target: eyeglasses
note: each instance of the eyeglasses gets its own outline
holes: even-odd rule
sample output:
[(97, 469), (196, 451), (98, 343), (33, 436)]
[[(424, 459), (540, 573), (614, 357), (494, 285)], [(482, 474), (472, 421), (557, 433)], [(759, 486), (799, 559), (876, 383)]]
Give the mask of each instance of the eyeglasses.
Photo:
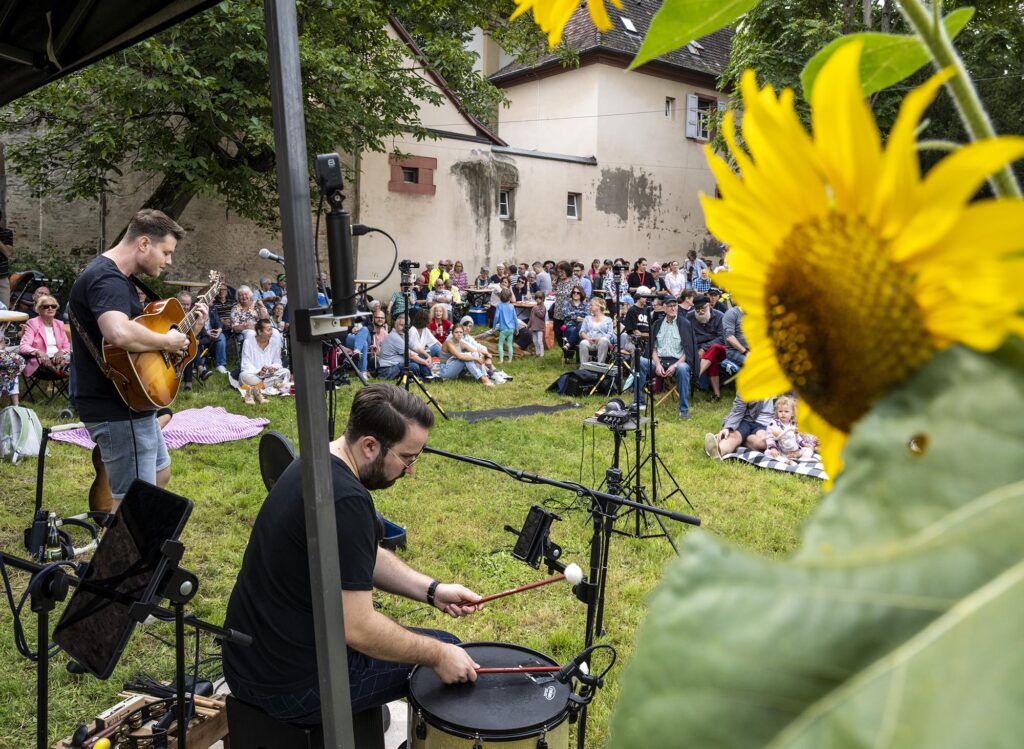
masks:
[(422, 452), (418, 454), (410, 460), (408, 462), (404, 461), (398, 453), (393, 451), (394, 450), (390, 447), (386, 449), (389, 452), (393, 452), (398, 457), (400, 462), (403, 464), (404, 470), (408, 470), (412, 468), (421, 456)]
[(377, 322), (381, 323), (385, 322), (385, 318), (375, 318), (374, 317), (373, 322), (377, 323)]
[(47, 310), (45, 309), (54, 310), (58, 309), (58, 305), (52, 304), (46, 304), (44, 305), (40, 305), (40, 309)]

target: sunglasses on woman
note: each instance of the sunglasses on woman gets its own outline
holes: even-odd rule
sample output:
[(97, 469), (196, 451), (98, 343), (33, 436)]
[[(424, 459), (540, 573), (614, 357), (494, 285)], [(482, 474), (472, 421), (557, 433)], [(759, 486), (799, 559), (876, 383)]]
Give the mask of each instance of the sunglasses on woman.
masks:
[(58, 305), (52, 304), (43, 304), (45, 305), (40, 305), (40, 309), (45, 310), (54, 310), (58, 309)]

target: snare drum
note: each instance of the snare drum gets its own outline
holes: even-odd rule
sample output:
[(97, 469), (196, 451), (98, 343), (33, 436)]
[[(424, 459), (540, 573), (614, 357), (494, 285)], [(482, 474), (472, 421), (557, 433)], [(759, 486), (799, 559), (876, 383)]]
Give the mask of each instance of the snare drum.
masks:
[[(480, 747), (500, 747), (504, 749), (569, 749), (569, 708), (570, 686), (557, 681), (548, 673), (479, 674), (476, 683), (444, 685), (432, 669), (417, 665), (409, 676), (408, 749), (476, 749)], [(481, 667), (558, 666), (556, 662), (541, 653), (522, 647), (501, 643), (484, 643), (462, 645)]]

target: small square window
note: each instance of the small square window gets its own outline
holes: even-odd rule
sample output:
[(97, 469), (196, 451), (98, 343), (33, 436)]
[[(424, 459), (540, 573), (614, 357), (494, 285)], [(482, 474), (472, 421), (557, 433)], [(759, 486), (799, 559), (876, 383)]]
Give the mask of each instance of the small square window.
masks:
[(665, 97), (665, 106), (664, 110), (665, 118), (671, 120), (675, 118), (675, 111), (676, 101), (674, 97)]
[(580, 220), (581, 193), (573, 193), (569, 192), (567, 196), (566, 219)]
[(402, 167), (402, 173), (404, 183), (419, 184), (419, 169), (416, 167)]
[(502, 219), (507, 219), (511, 218), (511, 203), (510, 190), (500, 190), (498, 200), (498, 216)]

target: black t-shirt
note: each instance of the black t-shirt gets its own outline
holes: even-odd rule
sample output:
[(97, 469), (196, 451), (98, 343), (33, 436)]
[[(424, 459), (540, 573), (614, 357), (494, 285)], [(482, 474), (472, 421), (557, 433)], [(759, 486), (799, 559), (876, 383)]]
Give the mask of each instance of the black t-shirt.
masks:
[[(0, 226), (0, 242), (13, 247), (14, 241), (13, 231), (5, 226)], [(0, 277), (6, 277), (10, 275), (10, 267), (9, 258), (0, 251)]]
[(624, 329), (630, 334), (641, 333), (648, 333), (650, 329), (650, 307), (641, 307), (634, 304), (626, 313), (624, 317), (623, 324)]
[[(230, 683), (241, 683), (258, 693), (269, 695), (293, 693), (317, 684), (318, 676), (302, 490), (301, 461), (296, 459), (278, 479), (259, 511), (227, 609), (225, 625), (253, 636), (251, 647), (223, 644), (224, 669)], [(344, 462), (332, 455), (332, 469), (341, 590), (372, 591), (378, 539), (376, 512), (371, 496)]]
[[(72, 313), (88, 334), (97, 351), (102, 351), (102, 336), (97, 320), (106, 311), (121, 311), (131, 319), (142, 313), (143, 306), (138, 297), (135, 285), (130, 278), (120, 271), (114, 261), (101, 255), (91, 262), (77, 278), (72, 288), (69, 304)], [(72, 347), (75, 352), (76, 392), (76, 407), (83, 422), (119, 421), (150, 416), (154, 409), (132, 412), (117, 392), (113, 384), (102, 372), (93, 356), (80, 337), (77, 326), (72, 323)]]
[(648, 271), (646, 271), (642, 274), (631, 272), (627, 278), (627, 287), (631, 289), (643, 286), (653, 289), (654, 283), (654, 276)]

